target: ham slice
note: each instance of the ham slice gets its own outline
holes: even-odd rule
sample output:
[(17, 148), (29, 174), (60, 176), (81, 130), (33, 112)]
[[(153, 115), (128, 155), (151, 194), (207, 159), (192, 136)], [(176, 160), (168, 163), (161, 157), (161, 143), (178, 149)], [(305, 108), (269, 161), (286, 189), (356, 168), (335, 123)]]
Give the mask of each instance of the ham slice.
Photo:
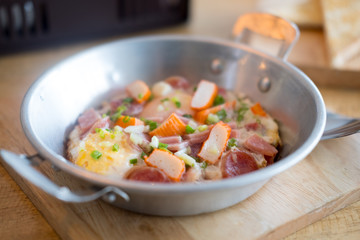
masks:
[(276, 148), (267, 142), (262, 138), (259, 136), (255, 134), (245, 140), (244, 145), (246, 148), (252, 151), (268, 156), (272, 157), (276, 155), (278, 151)]
[(96, 112), (93, 108), (86, 110), (78, 119), (78, 121), (80, 129), (80, 134), (83, 134), (90, 130), (95, 123), (99, 120), (101, 119), (101, 118), (100, 114)]
[(210, 130), (205, 130), (205, 131), (198, 133), (188, 134), (184, 135), (183, 139), (189, 140), (189, 142), (192, 146), (192, 144), (203, 143), (208, 137), (210, 133)]
[(188, 81), (188, 80), (183, 77), (179, 76), (172, 76), (166, 79), (165, 80), (166, 83), (170, 84), (173, 88), (178, 89), (186, 89), (191, 86), (190, 85)]
[(136, 167), (132, 169), (131, 169), (126, 178), (130, 180), (140, 181), (147, 182), (158, 182), (165, 183), (170, 182), (170, 179), (160, 170), (156, 168), (144, 166), (140, 167)]
[(167, 149), (173, 152), (174, 152), (187, 148), (189, 146), (189, 142), (188, 141), (184, 141), (180, 143), (176, 143), (168, 144)]
[[(134, 101), (131, 103), (126, 103), (127, 110), (125, 111), (124, 111), (123, 115), (125, 115), (134, 116), (139, 114), (143, 111), (144, 105), (145, 104), (142, 104), (138, 103)], [(123, 103), (123, 99), (118, 99), (110, 102), (111, 110), (113, 112), (115, 112), (119, 106), (121, 106)]]
[(168, 137), (159, 137), (159, 142), (167, 144), (174, 144), (181, 143), (182, 141), (182, 140), (181, 136), (170, 136)]

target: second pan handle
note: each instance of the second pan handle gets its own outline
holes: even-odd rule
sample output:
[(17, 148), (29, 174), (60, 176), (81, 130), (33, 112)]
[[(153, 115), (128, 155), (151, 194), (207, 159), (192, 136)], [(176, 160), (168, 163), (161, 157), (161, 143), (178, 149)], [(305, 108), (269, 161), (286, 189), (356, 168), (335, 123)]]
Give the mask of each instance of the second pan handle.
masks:
[[(279, 17), (270, 14), (264, 13), (250, 13), (242, 15), (238, 18), (233, 28), (232, 33), (235, 41), (249, 45), (255, 48), (258, 48), (252, 45), (251, 41), (254, 35), (259, 35), (264, 37), (269, 40), (275, 40), (279, 41), (280, 45), (278, 51), (275, 55), (280, 58), (286, 60), (292, 48), (298, 40), (300, 33), (298, 27), (293, 23), (289, 21)], [(274, 50), (272, 49), (266, 49), (266, 47), (261, 49), (267, 52), (269, 52), (265, 50)]]

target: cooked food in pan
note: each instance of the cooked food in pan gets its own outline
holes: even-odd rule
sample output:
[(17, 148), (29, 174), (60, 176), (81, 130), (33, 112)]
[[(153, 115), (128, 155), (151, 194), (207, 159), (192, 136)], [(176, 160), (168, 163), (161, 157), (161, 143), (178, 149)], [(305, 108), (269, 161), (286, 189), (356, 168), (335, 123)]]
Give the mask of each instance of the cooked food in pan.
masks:
[(70, 161), (90, 171), (119, 178), (139, 181), (158, 182), (197, 182), (235, 177), (267, 166), (273, 163), (281, 143), (277, 122), (263, 109), (260, 103), (254, 103), (242, 94), (226, 90), (207, 80), (201, 80), (197, 86), (191, 86), (184, 77), (174, 76), (163, 81), (157, 82), (151, 87), (141, 80), (134, 81), (124, 89), (119, 91), (114, 99), (103, 103), (100, 109), (88, 109), (78, 119), (77, 124), (69, 136), (67, 154)]

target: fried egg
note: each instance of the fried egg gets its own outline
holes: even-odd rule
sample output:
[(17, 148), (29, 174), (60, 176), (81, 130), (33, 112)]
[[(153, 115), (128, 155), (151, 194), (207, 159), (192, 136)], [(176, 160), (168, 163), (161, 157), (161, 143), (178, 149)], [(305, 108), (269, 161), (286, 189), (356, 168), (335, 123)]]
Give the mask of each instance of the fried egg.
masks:
[(90, 171), (104, 175), (115, 175), (121, 178), (132, 166), (131, 160), (138, 159), (141, 153), (141, 149), (137, 148), (129, 141), (129, 137), (119, 127), (111, 131), (104, 129), (99, 129), (94, 133), (90, 133), (83, 139), (81, 139), (75, 130), (70, 137), (72, 140), (69, 146), (69, 154), (72, 161), (77, 165)]

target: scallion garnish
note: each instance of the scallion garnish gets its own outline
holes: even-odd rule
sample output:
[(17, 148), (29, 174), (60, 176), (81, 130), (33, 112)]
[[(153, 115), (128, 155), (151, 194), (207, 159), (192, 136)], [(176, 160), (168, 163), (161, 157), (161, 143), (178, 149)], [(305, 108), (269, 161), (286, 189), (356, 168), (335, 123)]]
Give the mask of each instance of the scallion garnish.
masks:
[(146, 156), (147, 156), (145, 152), (142, 152), (140, 156), (144, 161), (145, 157)]
[(131, 119), (130, 116), (124, 116), (122, 120), (124, 123), (128, 123)]
[(208, 165), (207, 162), (203, 162), (201, 165), (201, 168), (205, 169), (207, 166)]
[(173, 97), (172, 99), (171, 97), (171, 101), (175, 104), (177, 108), (180, 108), (181, 107), (181, 103), (177, 97)]
[(220, 120), (224, 120), (227, 116), (227, 114), (225, 110), (223, 109), (219, 111), (215, 114), (219, 117)]
[(157, 128), (158, 127), (158, 123), (154, 121), (145, 119), (146, 118), (139, 118), (146, 124), (144, 125), (148, 125), (149, 126), (149, 130), (151, 131)]
[(143, 98), (143, 94), (139, 93), (141, 94), (138, 94), (138, 99), (142, 99)]
[(110, 118), (113, 122), (116, 122), (118, 118), (120, 118), (123, 112), (125, 112), (127, 109), (127, 107), (123, 105), (122, 105), (118, 107), (116, 111)]
[(130, 159), (129, 162), (129, 163), (134, 165), (135, 164), (137, 163), (137, 159), (135, 157), (134, 159)]
[(213, 105), (214, 106), (220, 105), (225, 103), (225, 99), (220, 95), (217, 95), (214, 100)]
[(192, 118), (192, 115), (188, 114), (184, 114), (181, 116), (188, 118)]
[(235, 138), (231, 138), (230, 140), (229, 138), (227, 145), (229, 148), (234, 147), (238, 146), (237, 145), (237, 140)]
[(90, 153), (92, 154), (90, 154), (93, 159), (98, 160), (102, 155), (102, 153), (96, 150), (95, 150)]
[(168, 99), (170, 98), (165, 98), (159, 101), (163, 102), (162, 103), (170, 100)]
[(96, 134), (97, 132), (101, 138), (105, 138), (105, 134), (104, 130), (100, 128), (96, 128), (95, 130)]
[(119, 144), (115, 143), (112, 148), (112, 151), (117, 152), (119, 151)]
[(132, 103), (133, 102), (133, 98), (129, 97), (125, 98), (121, 101), (124, 103)]
[(244, 104), (241, 108), (236, 111), (237, 115), (237, 122), (241, 122), (244, 118), (245, 113), (250, 109), (245, 105)]
[(160, 149), (166, 149), (167, 151), (168, 144), (163, 143), (159, 142), (158, 147)]
[(191, 126), (188, 125), (187, 124), (185, 129), (187, 134), (190, 134), (195, 132), (195, 128), (194, 130)]

